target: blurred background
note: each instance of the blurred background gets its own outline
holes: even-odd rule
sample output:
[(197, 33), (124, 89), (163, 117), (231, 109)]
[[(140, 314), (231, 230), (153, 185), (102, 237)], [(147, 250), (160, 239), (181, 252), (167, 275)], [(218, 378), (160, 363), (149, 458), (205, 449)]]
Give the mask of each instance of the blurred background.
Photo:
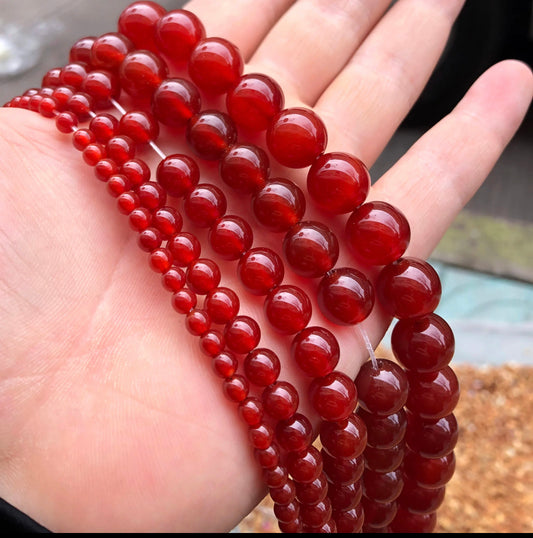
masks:
[[(462, 395), (457, 414), (462, 425), (456, 475), (445, 502), (440, 530), (451, 532), (533, 532), (533, 462), (531, 456), (533, 400), (533, 203), (533, 113), (531, 109), (525, 121), (484, 184), (456, 219), (430, 259), (443, 281), (443, 296), (437, 312), (449, 322), (456, 336), (455, 368), (462, 386)], [(376, 179), (386, 170), (432, 125), (450, 111), (474, 80), (488, 67), (501, 59), (517, 58), (533, 66), (533, 0), (466, 0), (465, 6), (455, 25), (440, 63), (419, 100), (370, 172)], [(81, 37), (115, 31), (119, 13), (132, 2), (125, 0), (0, 0), (0, 105), (29, 88), (39, 86), (46, 70), (66, 64), (71, 45)], [(272, 524), (260, 507), (235, 530), (243, 532)], [(159, 0), (160, 4), (168, 10), (182, 7), (185, 2), (178, 0)]]

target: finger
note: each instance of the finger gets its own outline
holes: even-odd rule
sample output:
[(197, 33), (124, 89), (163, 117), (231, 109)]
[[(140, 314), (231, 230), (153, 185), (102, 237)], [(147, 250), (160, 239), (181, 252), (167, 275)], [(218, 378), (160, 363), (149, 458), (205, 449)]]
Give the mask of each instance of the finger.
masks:
[(288, 94), (291, 92), (303, 102), (312, 107), (318, 97), (342, 68), (365, 37), (382, 15), (391, 0), (300, 0), (293, 5), (279, 21), (261, 44), (250, 62), (261, 72), (267, 72), (276, 78)]
[(246, 62), (259, 45), (265, 36), (276, 22), (295, 0), (233, 0), (229, 2), (221, 2), (217, 0), (192, 0), (183, 7), (199, 16), (206, 29), (206, 36), (211, 37), (222, 37), (234, 43), (240, 50)]
[(330, 145), (357, 154), (370, 168), (418, 97), (431, 74), (444, 48), (452, 26), (465, 0), (401, 0), (392, 7), (357, 51), (347, 66), (323, 94), (317, 104), (316, 110), (328, 124), (330, 132), (337, 135), (330, 138)]
[(529, 66), (514, 60), (506, 60), (493, 66), (478, 79), (451, 113), (423, 136), (404, 156), (400, 161), (375, 183), (368, 198), (375, 199), (384, 199), (397, 206), (406, 214), (412, 229), (412, 236), (408, 254), (427, 258), (454, 218), (470, 199), (485, 179), (522, 122), (533, 97), (533, 74)]

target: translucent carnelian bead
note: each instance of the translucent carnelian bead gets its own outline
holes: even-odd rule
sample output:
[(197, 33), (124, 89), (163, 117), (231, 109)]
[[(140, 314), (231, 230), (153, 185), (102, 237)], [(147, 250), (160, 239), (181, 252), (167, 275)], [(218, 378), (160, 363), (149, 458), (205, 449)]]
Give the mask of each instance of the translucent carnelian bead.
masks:
[(221, 353), (224, 349), (225, 343), (223, 335), (220, 331), (214, 329), (210, 329), (201, 336), (200, 341), (200, 348), (203, 353), (211, 357), (214, 357)]
[(172, 154), (164, 158), (159, 164), (157, 168), (156, 175), (158, 181), (168, 193), (171, 196), (180, 198), (188, 194), (197, 186), (200, 176), (200, 172), (198, 166), (194, 160), (188, 156), (183, 154)]
[(56, 107), (59, 112), (65, 111), (67, 109), (67, 105), (68, 101), (72, 96), (75, 92), (75, 90), (69, 86), (63, 86), (57, 85), (59, 86), (55, 87), (53, 92), (52, 97), (56, 102)]
[(300, 505), (294, 502), (292, 502), (286, 505), (274, 504), (274, 513), (279, 522), (284, 523), (289, 523), (296, 520), (298, 518), (300, 510)]
[(398, 505), (396, 501), (393, 501), (386, 503), (376, 501), (363, 496), (362, 501), (362, 505), (365, 516), (365, 527), (370, 533), (378, 529), (382, 529), (391, 523), (397, 513)]
[(192, 51), (189, 60), (189, 74), (193, 82), (201, 89), (209, 93), (216, 94), (221, 94), (225, 93), (236, 85), (239, 80), (244, 68), (244, 63), (239, 50), (236, 46), (222, 38), (212, 37), (201, 40)]
[(109, 158), (104, 158), (99, 160), (96, 164), (94, 168), (94, 172), (97, 179), (101, 181), (106, 182), (114, 175), (118, 173), (119, 169), (119, 165), (113, 160)]
[(311, 444), (313, 436), (313, 428), (308, 418), (304, 415), (300, 413), (295, 413), (292, 417), (278, 422), (275, 428), (275, 433), (276, 439), (281, 447), (288, 452), (305, 450)]
[(337, 366), (340, 356), (340, 350), (338, 342), (334, 335), (329, 330), (316, 326), (305, 328), (296, 334), (291, 345), (291, 356), (299, 366), (304, 373), (312, 377), (321, 377), (330, 373)]
[(213, 358), (212, 365), (214, 372), (220, 377), (225, 378), (230, 378), (234, 375), (237, 370), (238, 366), (238, 362), (235, 356), (230, 352), (226, 351), (222, 351)]
[(82, 151), (90, 144), (94, 143), (96, 140), (94, 133), (90, 130), (86, 129), (77, 129), (73, 134), (72, 142), (73, 140), (73, 145), (77, 150)]
[(168, 247), (171, 251), (176, 265), (180, 267), (186, 267), (194, 261), (199, 258), (201, 251), (201, 246), (199, 240), (193, 235), (187, 232), (182, 232), (174, 235), (168, 242)]
[(351, 484), (360, 479), (364, 471), (364, 459), (362, 455), (354, 458), (336, 458), (331, 456), (322, 449), (322, 454), (324, 471), (329, 481), (335, 483), (342, 485), (346, 485)]
[(306, 206), (305, 197), (302, 190), (291, 181), (281, 178), (275, 178), (268, 182), (262, 189), (255, 193), (252, 199), (252, 208), (255, 216), (260, 223), (269, 230), (273, 232), (285, 232), (292, 226), (299, 222), (305, 213)]
[(253, 242), (253, 232), (251, 227), (245, 220), (238, 216), (234, 215), (226, 215), (214, 223), (209, 230), (208, 237), (209, 242), (214, 251), (223, 259), (228, 260), (238, 260), (245, 252), (249, 250)]
[(114, 32), (110, 32), (96, 38), (91, 49), (91, 63), (95, 68), (104, 69), (115, 71), (119, 68), (127, 54), (135, 48), (132, 42), (127, 37), (122, 34)]
[(312, 307), (311, 302), (308, 296), (301, 288), (291, 285), (282, 285), (271, 290), (265, 299), (264, 306), (265, 313), (270, 323), (275, 330), (283, 334), (295, 334), (307, 326), (312, 314)]
[(300, 510), (300, 517), (304, 525), (314, 528), (322, 527), (324, 524), (328, 522), (332, 514), (332, 507), (331, 500), (327, 497), (317, 503), (311, 505), (309, 504), (302, 504)]
[(283, 251), (288, 262), (293, 270), (299, 275), (310, 278), (320, 277), (334, 267), (339, 255), (339, 244), (336, 236), (328, 227), (317, 221), (301, 221), (290, 228), (285, 235), (283, 242)]
[(92, 118), (89, 124), (90, 131), (94, 133), (96, 140), (101, 143), (105, 143), (118, 133), (119, 121), (115, 116), (107, 113), (100, 113)]
[(401, 492), (403, 485), (403, 479), (401, 471), (397, 470), (386, 473), (381, 473), (373, 471), (366, 468), (363, 477), (363, 492), (366, 497), (379, 502), (391, 502), (398, 498)]
[(398, 320), (393, 329), (391, 336), (391, 348), (396, 358), (405, 368), (419, 372), (429, 372), (441, 369), (448, 365), (452, 358), (455, 350), (455, 339), (451, 328), (443, 318), (434, 313), (410, 319)]
[(227, 346), (232, 351), (239, 354), (246, 354), (253, 350), (259, 344), (261, 333), (259, 325), (255, 320), (248, 316), (238, 315), (225, 325), (224, 330), (224, 334)]
[(146, 49), (157, 53), (157, 48), (154, 37), (155, 31), (155, 27), (161, 17), (166, 13), (166, 9), (157, 3), (146, 0), (132, 3), (121, 12), (118, 22), (118, 31), (129, 38), (138, 49)]
[(61, 67), (57, 67), (51, 69), (46, 72), (42, 79), (42, 87), (50, 87), (55, 88), (61, 84), (60, 78), (61, 72)]
[(122, 116), (119, 123), (119, 132), (123, 135), (129, 136), (132, 139), (138, 144), (144, 144), (156, 140), (159, 134), (159, 125), (151, 113), (140, 111), (129, 111)]
[(206, 258), (199, 258), (189, 265), (186, 272), (186, 279), (188, 287), (198, 295), (205, 295), (210, 291), (219, 285), (221, 278), (221, 274), (220, 269), (214, 261)]
[(196, 309), (192, 309), (186, 316), (185, 321), (185, 325), (187, 329), (192, 335), (197, 336), (201, 336), (205, 334), (210, 328), (210, 320), (208, 314), (204, 310)]
[(309, 397), (314, 408), (323, 420), (330, 421), (338, 421), (348, 418), (354, 410), (357, 404), (357, 392), (353, 381), (343, 373), (339, 371), (333, 371), (323, 377), (314, 379), (309, 386)]
[(436, 512), (428, 514), (414, 514), (400, 505), (395, 516), (389, 527), (393, 533), (432, 533), (435, 529), (437, 522), (437, 517)]
[(285, 484), (276, 488), (270, 488), (269, 491), (270, 497), (272, 501), (278, 504), (287, 504), (295, 500), (296, 490), (294, 481), (290, 480)]
[(235, 123), (240, 127), (254, 131), (262, 131), (267, 129), (275, 115), (283, 109), (284, 103), (284, 96), (281, 88), (277, 82), (270, 77), (262, 74), (253, 73), (242, 76), (235, 87), (228, 92), (226, 99), (227, 110)]
[(450, 414), (455, 408), (459, 399), (460, 391), (458, 379), (452, 369), (448, 365), (442, 369), (434, 372), (424, 373), (410, 371), (408, 375), (409, 383), (409, 395), (407, 399), (406, 406), (410, 411), (425, 419), (438, 419)]
[(111, 159), (120, 166), (135, 156), (135, 143), (129, 136), (119, 135), (111, 138), (106, 145), (106, 156)]
[(189, 289), (185, 288), (178, 291), (173, 294), (171, 299), (171, 303), (173, 307), (177, 312), (182, 314), (186, 314), (192, 310), (196, 306), (197, 302), (197, 295)]
[(356, 258), (363, 263), (373, 265), (386, 265), (400, 258), (404, 253), (410, 241), (410, 227), (404, 214), (392, 205), (382, 201), (374, 201), (365, 203), (359, 207), (351, 214), (346, 223), (346, 237), (348, 244)]
[(88, 72), (88, 65), (80, 62), (74, 62), (66, 65), (62, 68), (60, 76), (60, 83), (64, 85), (72, 87), (76, 91), (80, 90), (83, 84)]
[(296, 497), (301, 503), (308, 504), (314, 504), (324, 499), (328, 493), (329, 485), (325, 473), (321, 471), (313, 481), (309, 482), (295, 482), (296, 490)]
[(184, 286), (186, 282), (185, 275), (184, 271), (179, 268), (175, 266), (171, 266), (162, 276), (162, 285), (167, 291), (174, 292), (180, 291)]
[(308, 484), (313, 482), (321, 475), (323, 466), (322, 456), (317, 448), (312, 445), (299, 452), (290, 452), (287, 456), (287, 468), (290, 474), (297, 483), (301, 483)]
[(155, 210), (153, 214), (153, 224), (163, 235), (164, 239), (168, 239), (181, 231), (183, 220), (180, 213), (170, 206), (164, 206)]
[(120, 93), (120, 87), (117, 75), (109, 71), (101, 70), (95, 70), (88, 73), (82, 86), (83, 91), (90, 95), (94, 99), (96, 108), (109, 106), (110, 100), (118, 97)]
[(265, 411), (272, 417), (277, 420), (283, 420), (292, 417), (295, 413), (299, 404), (299, 396), (295, 387), (290, 383), (283, 381), (278, 381), (266, 387), (262, 394), (262, 400)]
[(363, 364), (359, 372), (355, 381), (359, 400), (359, 405), (368, 412), (379, 415), (386, 415), (398, 412), (404, 405), (408, 396), (409, 386), (406, 374), (401, 367), (394, 362), (387, 359), (377, 358), (375, 364), (373, 360), (369, 360)]
[(140, 200), (141, 206), (145, 207), (150, 210), (154, 211), (164, 206), (166, 202), (167, 196), (165, 191), (156, 181), (148, 181), (139, 186), (137, 193)]
[(286, 523), (278, 520), (278, 524), (279, 528), (282, 533), (299, 533), (303, 532), (303, 525), (299, 517), (293, 521)]
[(225, 287), (216, 287), (208, 292), (205, 298), (204, 307), (209, 313), (214, 323), (223, 324), (227, 323), (237, 316), (239, 310), (240, 304), (239, 298), (235, 292), (229, 288)]
[(365, 423), (361, 418), (352, 413), (348, 418), (335, 422), (327, 421), (323, 421), (320, 426), (320, 439), (323, 449), (330, 455), (337, 458), (355, 458), (362, 454), (366, 446), (367, 434)]
[[(89, 118), (92, 111), (94, 107), (94, 102), (91, 96), (83, 92), (75, 92), (70, 98), (67, 103), (67, 109), (75, 113), (80, 121), (85, 121)], [(36, 96), (31, 98), (34, 99)]]
[(439, 488), (446, 485), (450, 480), (455, 472), (456, 462), (455, 455), (453, 451), (441, 457), (435, 458), (427, 458), (408, 449), (404, 458), (404, 469), (410, 479), (415, 481), (418, 485), (427, 488)]
[(151, 269), (158, 273), (162, 274), (169, 270), (172, 265), (172, 256), (169, 250), (165, 248), (157, 248), (150, 253), (149, 262)]
[(240, 279), (245, 288), (251, 293), (255, 295), (267, 295), (271, 289), (277, 286), (282, 282), (284, 274), (284, 267), (283, 262), (279, 255), (272, 250), (264, 247), (257, 247), (249, 250), (242, 256), (238, 263), (237, 272)]
[(150, 99), (159, 86), (167, 77), (167, 68), (160, 58), (148, 51), (144, 50), (129, 52), (121, 64), (119, 70), (120, 83), (123, 90), (133, 98)]
[(127, 177), (131, 184), (133, 189), (137, 189), (140, 185), (150, 180), (151, 173), (150, 169), (145, 162), (139, 159), (132, 159), (122, 165), (121, 169), (121, 173)]
[(321, 209), (334, 214), (343, 214), (354, 210), (366, 200), (370, 186), (370, 176), (368, 170), (362, 161), (351, 155), (339, 152), (324, 153), (316, 159), (308, 171), (307, 180), (307, 188), (310, 196)]
[(286, 483), (289, 479), (288, 473), (286, 468), (280, 464), (279, 464), (274, 467), (270, 468), (264, 470), (263, 474), (264, 480), (268, 487), (280, 487)]
[(210, 227), (225, 214), (227, 206), (227, 201), (223, 191), (214, 185), (210, 184), (198, 184), (194, 189), (185, 196), (184, 200), (183, 209), (186, 215), (193, 224), (198, 227)]
[(336, 525), (338, 533), (358, 533), (361, 531), (364, 521), (364, 513), (361, 505), (360, 504), (350, 510), (342, 511), (335, 510), (332, 515)]
[(278, 356), (272, 351), (266, 348), (256, 348), (247, 354), (243, 363), (244, 371), (247, 378), (252, 384), (263, 387), (273, 384), (277, 381), (281, 368), (280, 362)]
[(364, 420), (367, 428), (367, 445), (378, 448), (388, 448), (401, 442), (405, 435), (407, 424), (407, 417), (405, 411), (402, 409), (395, 413), (387, 415), (377, 415), (369, 413), (359, 406), (356, 413)]
[(405, 480), (402, 492), (398, 499), (398, 503), (402, 506), (408, 509), (411, 513), (420, 514), (429, 514), (437, 511), (442, 504), (445, 496), (445, 487), (429, 489), (419, 486), (411, 480)]
[(420, 316), (430, 313), (437, 307), (440, 300), (442, 290), (439, 276), (431, 265), (423, 260), (410, 257), (404, 257), (384, 267), (379, 274), (376, 284), (376, 294), (381, 304), (389, 314), (400, 319)]
[(319, 155), (323, 153), (327, 144), (327, 134), (325, 126), (321, 119), (311, 109), (303, 108), (291, 108), (283, 110), (274, 117), (267, 131), (267, 145), (274, 158), (283, 165), (293, 168), (303, 168), (311, 165)]
[(343, 267), (332, 270), (321, 279), (317, 292), (318, 303), (321, 311), (329, 320), (340, 325), (349, 325), (361, 322), (369, 316), (374, 304), (374, 289), (367, 277), (361, 272), (349, 267)]
[[(263, 416), (263, 409), (262, 402), (258, 398), (254, 397), (248, 397), (239, 404), (238, 412), (243, 421), (250, 426), (256, 426), (260, 424), (262, 420)], [(238, 366), (238, 362), (232, 354), (231, 354), (235, 361), (236, 366)], [(274, 466), (278, 463), (279, 459), (277, 459)], [(227, 351), (223, 353), (228, 353)]]
[(362, 499), (362, 485), (360, 479), (350, 484), (340, 484), (332, 482), (328, 484), (328, 496), (331, 501), (333, 509), (338, 510), (349, 510), (357, 506)]
[[(264, 469), (273, 469), (279, 464), (280, 460), (280, 454), (279, 449), (276, 444), (273, 444), (266, 449), (262, 450), (254, 450), (254, 456), (260, 466)], [(261, 404), (261, 410), (262, 408), (262, 402)]]
[(152, 221), (152, 214), (150, 210), (144, 207), (138, 207), (132, 211), (129, 215), (129, 225), (134, 231), (141, 232), (149, 227)]
[(162, 238), (161, 234), (156, 228), (149, 227), (144, 230), (140, 232), (137, 241), (138, 245), (143, 251), (147, 252), (151, 252), (157, 249), (161, 246), (162, 242)]
[(78, 119), (75, 114), (69, 111), (59, 113), (55, 118), (56, 127), (60, 132), (68, 134), (73, 132), (78, 125)]
[(165, 80), (156, 90), (153, 96), (152, 103), (152, 110), (156, 118), (163, 124), (172, 127), (185, 127), (190, 119), (196, 114), (200, 112), (201, 106), (201, 97), (196, 87), (191, 83), (184, 79), (174, 78)]
[(169, 59), (178, 63), (186, 62), (189, 58), (194, 48), (206, 35), (204, 26), (198, 17), (190, 11), (181, 9), (177, 9), (168, 12), (160, 18), (155, 27), (155, 40), (159, 50), (162, 53)]
[(30, 111), (38, 112), (39, 108), (39, 106), (42, 100), (42, 96), (40, 94), (36, 94), (32, 96), (31, 96), (28, 107)]
[(248, 436), (251, 444), (253, 448), (260, 449), (264, 449), (269, 447), (272, 443), (274, 435), (274, 431), (271, 425), (267, 423), (263, 422), (255, 426), (250, 427), (248, 432)]
[(400, 466), (402, 464), (405, 453), (405, 443), (402, 442), (389, 448), (376, 448), (368, 446), (364, 451), (365, 465), (367, 468), (379, 473), (386, 473), (397, 470)]
[(456, 417), (453, 413), (437, 420), (426, 420), (413, 414), (408, 411), (408, 425), (405, 438), (408, 447), (413, 451), (426, 458), (439, 458), (445, 456), (454, 450), (458, 439), (458, 425)]
[[(98, 162), (106, 157), (105, 147), (101, 144), (97, 142), (87, 145), (82, 152), (83, 161), (90, 166), (95, 166)], [(65, 112), (61, 114), (66, 114)]]
[(138, 195), (132, 191), (127, 191), (119, 196), (117, 199), (117, 208), (120, 213), (127, 215), (131, 214), (134, 209), (138, 208), (140, 203)]
[(234, 402), (238, 403), (244, 400), (248, 395), (248, 384), (245, 378), (240, 375), (236, 374), (230, 378), (224, 380), (223, 385), (223, 391), (226, 397), (230, 400)]
[(70, 49), (69, 54), (69, 62), (83, 62), (87, 64), (91, 64), (91, 50), (94, 43), (96, 37), (92, 36), (88, 36), (80, 39), (75, 42)]
[(268, 156), (264, 150), (257, 146), (253, 145), (241, 145), (233, 145), (223, 157), (220, 163), (220, 175), (222, 180), (235, 191), (241, 194), (252, 194), (263, 188), (268, 180), (270, 168)]
[(195, 115), (190, 119), (187, 126), (186, 137), (193, 151), (201, 158), (207, 160), (220, 160), (224, 155), (235, 142), (237, 138), (237, 131), (230, 117), (225, 113), (214, 110), (206, 110)]

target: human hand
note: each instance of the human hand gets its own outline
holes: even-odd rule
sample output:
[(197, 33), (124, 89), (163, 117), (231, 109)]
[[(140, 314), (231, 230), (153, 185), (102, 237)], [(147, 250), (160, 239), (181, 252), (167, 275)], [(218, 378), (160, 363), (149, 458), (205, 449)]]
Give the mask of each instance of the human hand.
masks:
[[(136, 238), (65, 136), (56, 132), (51, 122), (27, 111), (2, 108), (0, 142), (2, 189), (0, 196), (0, 292), (0, 355), (0, 495), (53, 531), (228, 531), (236, 525), (266, 493), (236, 408), (221, 395), (221, 380), (212, 373), (210, 363), (170, 306), (168, 297), (137, 247)], [(352, 152), (371, 167), (417, 98), (436, 63), (463, 2), (400, 0), (385, 14), (389, 1), (328, 2), (275, 0), (235, 1), (193, 0), (185, 7), (196, 13), (205, 24), (208, 36), (222, 36), (237, 44), (248, 63), (245, 71), (271, 74), (283, 87), (287, 106), (312, 106), (328, 126), (329, 150)], [(385, 200), (400, 208), (410, 221), (412, 236), (407, 254), (427, 258), (455, 216), (481, 184), (523, 119), (533, 94), (532, 72), (520, 62), (507, 61), (490, 68), (474, 85), (452, 113), (422, 137), (371, 189), (369, 200)], [(333, 327), (342, 349), (339, 369), (354, 377), (368, 354), (354, 328)], [(282, 378), (297, 384), (302, 395), (305, 381), (289, 361), (286, 340), (262, 325), (261, 344), (276, 351), (283, 362)], [(225, 285), (240, 291), (241, 312), (261, 320), (261, 302), (242, 291), (232, 263), (222, 263)], [(377, 307), (364, 324), (374, 344), (379, 342), (391, 320)], [(342, 238), (342, 223), (319, 212), (309, 202), (307, 216), (326, 222)], [(257, 228), (253, 244), (279, 247), (279, 239)], [(186, 145), (164, 136), (157, 142), (166, 152), (186, 151)], [(251, 213), (238, 197), (229, 195), (229, 206), (253, 223)], [(315, 306), (312, 322), (331, 328)], [(279, 169), (304, 184), (305, 172)], [(354, 265), (349, 253), (343, 250), (339, 262)], [(302, 400), (302, 411), (316, 421), (308, 403)], [(203, 173), (214, 178), (213, 168), (206, 166)]]

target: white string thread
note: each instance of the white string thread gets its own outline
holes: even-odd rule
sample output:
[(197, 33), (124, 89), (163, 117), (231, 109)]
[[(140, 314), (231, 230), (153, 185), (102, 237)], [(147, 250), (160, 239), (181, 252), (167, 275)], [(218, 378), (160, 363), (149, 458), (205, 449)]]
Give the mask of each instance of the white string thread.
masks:
[(371, 342), (367, 333), (361, 324), (357, 324), (357, 328), (362, 338), (369, 353), (370, 358), (374, 367), (377, 368), (378, 366), (376, 357)]

